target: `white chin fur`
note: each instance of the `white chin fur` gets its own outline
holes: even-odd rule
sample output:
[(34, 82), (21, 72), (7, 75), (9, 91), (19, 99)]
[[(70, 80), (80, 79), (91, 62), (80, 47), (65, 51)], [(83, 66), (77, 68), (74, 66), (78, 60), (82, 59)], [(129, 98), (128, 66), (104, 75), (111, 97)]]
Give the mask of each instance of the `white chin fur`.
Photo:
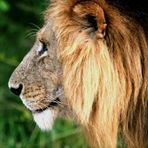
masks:
[(33, 116), (35, 121), (41, 130), (51, 130), (53, 126), (55, 118), (56, 118), (56, 112), (55, 111), (50, 109), (46, 109), (46, 110), (40, 113), (34, 113)]

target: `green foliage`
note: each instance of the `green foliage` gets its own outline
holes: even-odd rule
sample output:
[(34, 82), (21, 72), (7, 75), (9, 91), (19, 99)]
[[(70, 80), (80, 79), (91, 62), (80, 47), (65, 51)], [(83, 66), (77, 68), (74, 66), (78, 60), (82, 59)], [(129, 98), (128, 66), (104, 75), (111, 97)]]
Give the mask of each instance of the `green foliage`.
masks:
[(10, 5), (4, 0), (0, 0), (0, 11), (8, 11), (10, 9)]

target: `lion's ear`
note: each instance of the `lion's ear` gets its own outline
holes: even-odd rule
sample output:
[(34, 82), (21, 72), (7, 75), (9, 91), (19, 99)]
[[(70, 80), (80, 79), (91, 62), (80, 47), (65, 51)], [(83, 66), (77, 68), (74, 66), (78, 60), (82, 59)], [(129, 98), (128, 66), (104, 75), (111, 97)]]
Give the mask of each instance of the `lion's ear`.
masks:
[(92, 33), (98, 38), (104, 38), (104, 37), (106, 33), (107, 24), (106, 21), (104, 12), (102, 8), (97, 4), (93, 2), (89, 1), (84, 1), (86, 2), (82, 2), (77, 4), (73, 7), (73, 16), (75, 19), (75, 21), (79, 22), (82, 26), (82, 28), (89, 30), (90, 33), (92, 34)]

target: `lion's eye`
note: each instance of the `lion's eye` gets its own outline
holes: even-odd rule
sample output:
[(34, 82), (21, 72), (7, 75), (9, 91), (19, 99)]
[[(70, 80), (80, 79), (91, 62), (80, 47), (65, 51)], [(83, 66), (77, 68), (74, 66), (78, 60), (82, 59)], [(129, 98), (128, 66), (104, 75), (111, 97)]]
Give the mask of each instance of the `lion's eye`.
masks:
[(40, 42), (40, 43), (39, 47), (37, 51), (38, 51), (38, 55), (42, 57), (49, 55), (48, 54), (48, 48), (46, 43), (44, 42)]
[(41, 50), (39, 51), (39, 55), (41, 55), (48, 51), (48, 49), (46, 43), (42, 42), (41, 44), (42, 44)]

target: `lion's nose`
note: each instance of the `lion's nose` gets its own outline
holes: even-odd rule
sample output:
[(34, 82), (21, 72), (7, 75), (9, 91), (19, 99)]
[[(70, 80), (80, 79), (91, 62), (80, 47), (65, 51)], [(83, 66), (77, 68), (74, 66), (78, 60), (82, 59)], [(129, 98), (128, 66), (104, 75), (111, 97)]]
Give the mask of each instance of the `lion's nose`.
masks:
[(12, 92), (13, 93), (18, 96), (21, 94), (23, 87), (22, 83), (21, 85), (20, 83), (19, 86), (15, 88), (16, 87), (10, 87), (10, 89)]

